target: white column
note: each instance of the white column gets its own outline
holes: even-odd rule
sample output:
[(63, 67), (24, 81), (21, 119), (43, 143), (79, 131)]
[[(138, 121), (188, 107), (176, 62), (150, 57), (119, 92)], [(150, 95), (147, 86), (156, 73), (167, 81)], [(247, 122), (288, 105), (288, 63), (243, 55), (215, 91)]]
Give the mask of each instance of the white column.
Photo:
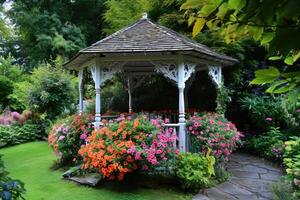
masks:
[(98, 64), (95, 65), (94, 74), (96, 95), (95, 110), (95, 121), (94, 123), (95, 129), (100, 129), (98, 128), (102, 125), (101, 118), (101, 98), (100, 94), (101, 88), (100, 90), (101, 82), (101, 66)]
[(185, 118), (185, 108), (184, 97), (185, 79), (185, 67), (183, 62), (182, 62), (178, 64), (178, 71), (177, 69), (178, 74), (177, 76), (178, 80), (179, 98), (179, 148), (181, 152), (186, 152), (186, 141)]
[(79, 82), (79, 87), (78, 85), (79, 93), (79, 104), (78, 111), (79, 113), (83, 113), (83, 69), (80, 69), (78, 74)]
[(128, 94), (128, 103), (129, 113), (132, 113), (132, 87), (133, 89), (132, 82), (132, 77), (130, 74), (127, 78), (127, 82)]

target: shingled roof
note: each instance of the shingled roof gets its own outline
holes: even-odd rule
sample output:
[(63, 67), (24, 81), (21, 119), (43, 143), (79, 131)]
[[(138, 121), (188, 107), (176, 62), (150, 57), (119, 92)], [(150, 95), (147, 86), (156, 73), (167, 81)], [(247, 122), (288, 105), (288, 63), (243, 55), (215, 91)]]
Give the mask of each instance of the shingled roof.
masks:
[(215, 52), (207, 46), (198, 43), (186, 37), (181, 35), (174, 31), (165, 27), (152, 22), (148, 18), (144, 17), (135, 23), (95, 43), (88, 47), (83, 49), (65, 65), (69, 66), (73, 65), (77, 66), (81, 64), (92, 57), (98, 56), (103, 54), (130, 53), (148, 53), (163, 52), (184, 53), (186, 54), (193, 53), (200, 57), (217, 62), (227, 65), (231, 65), (239, 61), (235, 59)]

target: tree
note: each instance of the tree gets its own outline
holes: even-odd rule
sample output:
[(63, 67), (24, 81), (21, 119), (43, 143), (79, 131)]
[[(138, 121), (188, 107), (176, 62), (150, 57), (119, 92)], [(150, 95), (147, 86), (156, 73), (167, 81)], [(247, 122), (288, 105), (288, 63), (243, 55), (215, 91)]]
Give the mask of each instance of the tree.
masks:
[(147, 13), (149, 18), (155, 21), (157, 21), (163, 25), (171, 28), (178, 31), (186, 31), (187, 25), (185, 21), (183, 16), (183, 12), (178, 12), (180, 6), (183, 2), (183, 0), (129, 0), (107, 0), (105, 4), (107, 9), (104, 15), (104, 19), (106, 23), (105, 33), (111, 34), (125, 27), (141, 18), (143, 11)]
[(0, 75), (0, 102), (1, 102), (0, 106), (2, 106), (2, 108), (6, 108), (4, 107), (8, 106), (8, 95), (12, 93), (13, 89), (13, 85), (12, 81), (10, 81), (7, 77), (3, 76)]
[(186, 11), (188, 18), (189, 25), (193, 26), (193, 36), (195, 36), (204, 29), (207, 28), (212, 31), (218, 31), (224, 37), (226, 42), (234, 42), (246, 37), (251, 37), (267, 48), (269, 52), (268, 56), (270, 60), (283, 60), (286, 65), (295, 66), (287, 69), (288, 73), (285, 72), (281, 73), (277, 68), (273, 67), (255, 72), (256, 77), (251, 84), (270, 84), (266, 92), (275, 93), (282, 93), (289, 92), (290, 96), (295, 99), (300, 98), (300, 71), (295, 71), (299, 65), (298, 60), (300, 56), (300, 40), (298, 36), (300, 35), (300, 27), (299, 18), (300, 2), (296, 0), (232, 0), (187, 0), (180, 8)]
[(60, 55), (67, 58), (72, 56), (85, 46), (94, 42), (102, 37), (101, 31), (102, 23), (101, 12), (103, 12), (103, 0), (68, 1), (63, 1), (43, 0), (39, 1), (31, 0), (24, 1), (18, 0), (11, 0), (12, 4), (10, 10), (5, 13), (10, 19), (15, 26), (17, 36), (15, 43), (14, 48), (19, 48), (18, 53), (21, 53), (21, 61), (31, 67), (35, 67), (42, 62), (48, 62)]
[(67, 73), (62, 69), (61, 62), (56, 62), (56, 67), (54, 68), (48, 64), (44, 64), (35, 69), (32, 74), (30, 78), (32, 88), (28, 88), (28, 93), (29, 105), (30, 109), (39, 113), (45, 114), (48, 119), (55, 119), (66, 111), (70, 113), (74, 110), (75, 104), (75, 98), (77, 90), (76, 84), (77, 86), (76, 78), (71, 75)]

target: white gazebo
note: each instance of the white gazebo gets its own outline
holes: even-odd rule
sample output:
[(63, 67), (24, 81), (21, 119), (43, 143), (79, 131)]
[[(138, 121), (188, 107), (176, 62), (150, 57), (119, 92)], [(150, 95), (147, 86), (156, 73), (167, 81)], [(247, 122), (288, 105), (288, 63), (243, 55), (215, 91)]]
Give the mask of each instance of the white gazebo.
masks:
[(186, 140), (184, 92), (186, 82), (195, 71), (208, 70), (209, 74), (218, 88), (222, 83), (222, 67), (232, 65), (238, 62), (236, 59), (223, 55), (217, 53), (206, 46), (198, 43), (183, 36), (172, 30), (154, 23), (148, 19), (145, 13), (140, 20), (133, 24), (101, 40), (82, 50), (65, 64), (65, 67), (79, 71), (79, 112), (83, 112), (83, 73), (85, 68), (90, 69), (95, 85), (96, 92), (95, 119), (95, 128), (101, 127), (101, 98), (100, 94), (101, 86), (106, 81), (112, 78), (115, 73), (123, 73), (127, 79), (127, 88), (129, 96), (129, 112), (133, 111), (131, 98), (133, 90), (142, 83), (143, 77), (146, 75), (158, 73), (169, 79), (177, 85), (179, 93), (178, 97), (179, 103), (178, 108), (179, 112), (179, 116), (178, 124), (172, 125), (179, 128), (179, 148), (182, 152), (187, 150)]

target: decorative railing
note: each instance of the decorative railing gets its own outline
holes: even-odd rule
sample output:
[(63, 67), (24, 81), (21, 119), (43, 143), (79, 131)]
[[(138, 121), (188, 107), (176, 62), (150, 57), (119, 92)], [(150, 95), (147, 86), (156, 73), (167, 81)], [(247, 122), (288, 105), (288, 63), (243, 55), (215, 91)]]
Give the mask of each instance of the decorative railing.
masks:
[(179, 129), (178, 131), (179, 127), (179, 124), (177, 123), (171, 123), (169, 124), (165, 124), (163, 125), (165, 130), (165, 132), (169, 133), (172, 135), (170, 136), (175, 136), (176, 138), (176, 140), (175, 140), (173, 145), (175, 149), (176, 148), (179, 148), (179, 139), (178, 141), (179, 135), (178, 137)]

